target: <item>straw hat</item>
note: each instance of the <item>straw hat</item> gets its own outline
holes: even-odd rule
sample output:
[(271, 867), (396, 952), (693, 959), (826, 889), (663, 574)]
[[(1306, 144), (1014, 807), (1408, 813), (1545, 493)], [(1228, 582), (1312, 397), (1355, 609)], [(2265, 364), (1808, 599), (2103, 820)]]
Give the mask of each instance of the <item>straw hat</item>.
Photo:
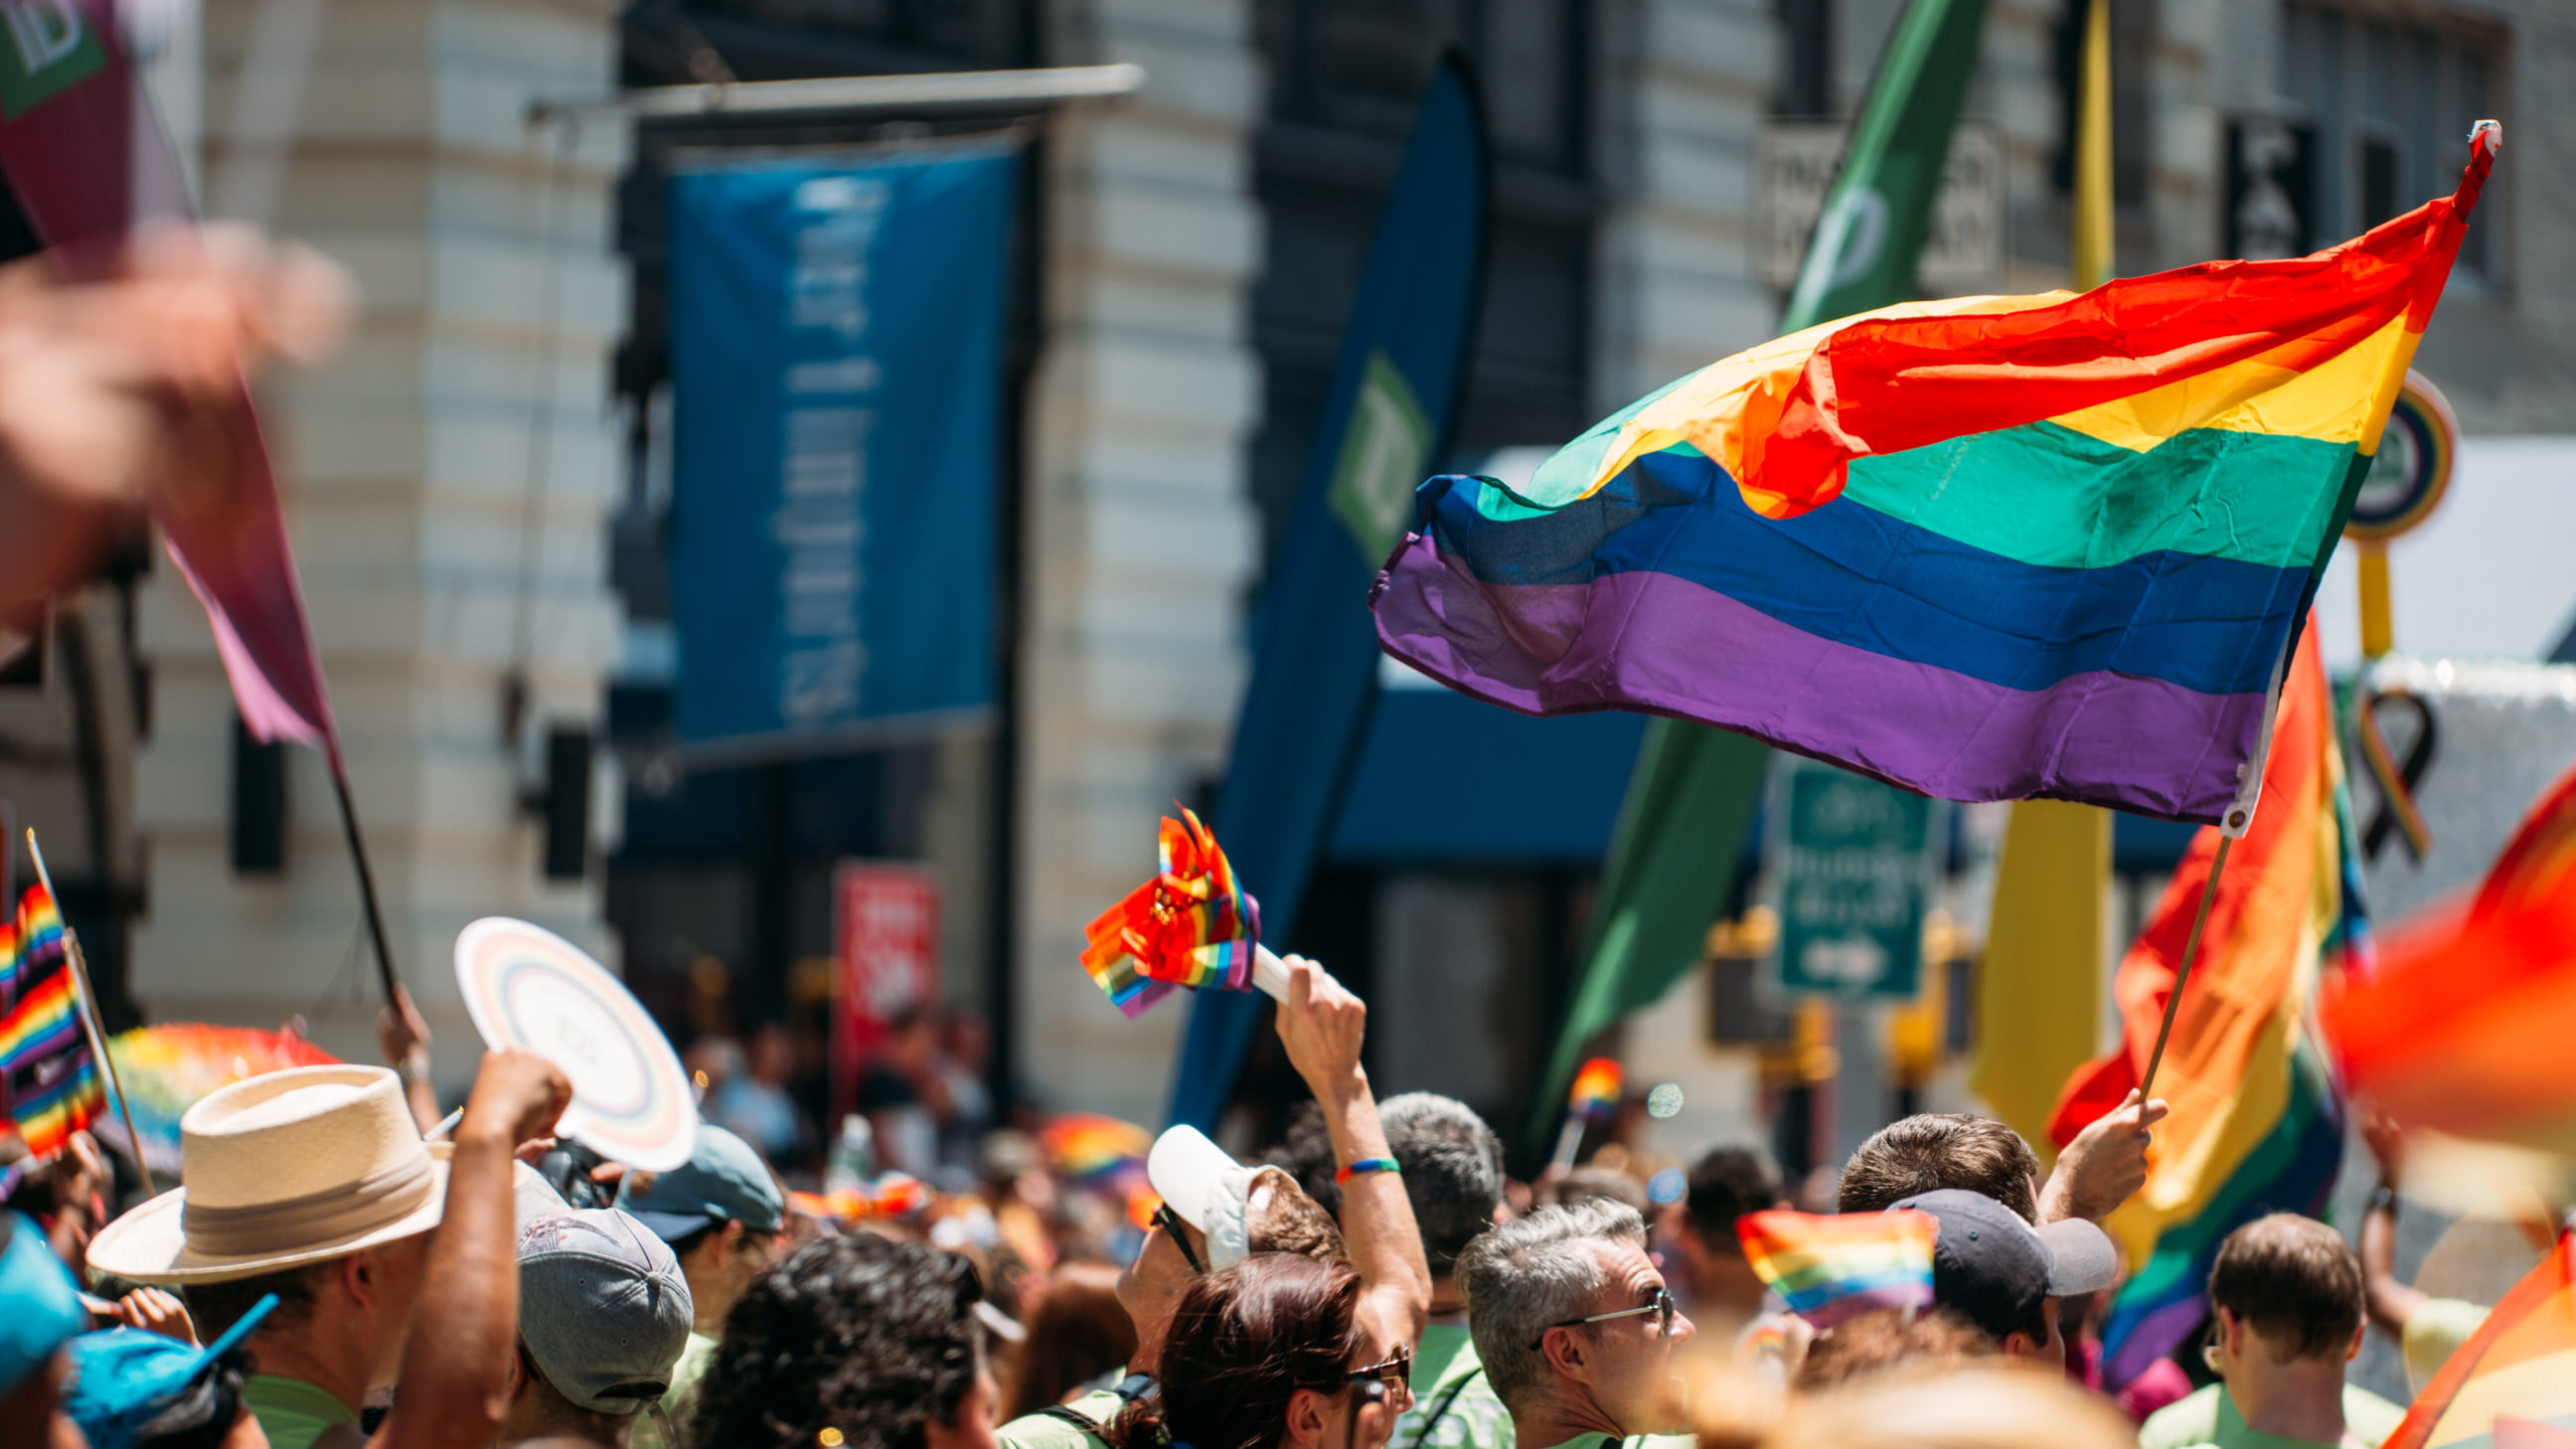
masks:
[(180, 1284), (230, 1281), (320, 1262), (426, 1231), (441, 1220), (448, 1170), (441, 1147), (423, 1142), (394, 1072), (376, 1066), (328, 1065), (278, 1071), (221, 1087), (189, 1108), (181, 1120), (183, 1187), (153, 1199), (105, 1226), (88, 1248), (92, 1268), (139, 1283)]

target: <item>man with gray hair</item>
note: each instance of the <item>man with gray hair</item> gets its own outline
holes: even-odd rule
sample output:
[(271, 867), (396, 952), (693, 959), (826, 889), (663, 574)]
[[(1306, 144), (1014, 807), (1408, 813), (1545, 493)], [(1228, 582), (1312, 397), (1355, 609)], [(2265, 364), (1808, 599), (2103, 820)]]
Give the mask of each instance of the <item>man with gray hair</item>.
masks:
[(1380, 1117), (1409, 1198), (1432, 1278), (1429, 1320), (1415, 1349), (1410, 1381), (1414, 1405), (1396, 1420), (1388, 1449), (1515, 1449), (1512, 1416), (1493, 1388), (1476, 1351), (1455, 1277), (1458, 1259), (1469, 1243), (1492, 1228), (1503, 1193), (1503, 1151), (1497, 1136), (1478, 1114), (1452, 1097), (1414, 1091), (1391, 1098), (1380, 1105)]
[(1476, 1238), (1459, 1258), (1455, 1272), (1468, 1309), (1475, 1346), (1493, 1387), (1512, 1414), (1516, 1443), (1524, 1449), (1589, 1449), (1592, 1436), (1666, 1441), (1676, 1449), (1695, 1443), (1687, 1434), (1684, 1388), (1672, 1372), (1673, 1353), (1695, 1333), (1647, 1252), (1646, 1226), (1634, 1208), (1596, 1198), (1580, 1204), (1546, 1207)]

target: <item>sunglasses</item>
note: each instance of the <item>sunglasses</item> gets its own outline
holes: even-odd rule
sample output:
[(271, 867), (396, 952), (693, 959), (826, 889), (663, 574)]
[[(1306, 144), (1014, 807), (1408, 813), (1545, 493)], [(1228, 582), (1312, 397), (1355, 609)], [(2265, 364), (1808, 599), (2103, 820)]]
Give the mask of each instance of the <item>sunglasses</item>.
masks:
[[(1636, 1307), (1556, 1322), (1548, 1327), (1573, 1327), (1648, 1314), (1657, 1314), (1656, 1332), (1660, 1335), (1668, 1335), (1677, 1312), (1677, 1304), (1668, 1289), (1659, 1288), (1651, 1301)], [(1544, 1345), (1544, 1330), (1539, 1339), (1530, 1344), (1533, 1352)]]
[(1166, 1203), (1156, 1207), (1152, 1217), (1153, 1224), (1158, 1225), (1179, 1251), (1193, 1274), (1204, 1275), (1207, 1270), (1191, 1246), (1183, 1221)]
[(1379, 1362), (1348, 1371), (1344, 1376), (1346, 1380), (1362, 1386), (1363, 1393), (1372, 1399), (1389, 1403), (1398, 1414), (1411, 1406), (1413, 1399), (1409, 1384), (1413, 1358), (1410, 1347), (1399, 1347), (1391, 1356)]

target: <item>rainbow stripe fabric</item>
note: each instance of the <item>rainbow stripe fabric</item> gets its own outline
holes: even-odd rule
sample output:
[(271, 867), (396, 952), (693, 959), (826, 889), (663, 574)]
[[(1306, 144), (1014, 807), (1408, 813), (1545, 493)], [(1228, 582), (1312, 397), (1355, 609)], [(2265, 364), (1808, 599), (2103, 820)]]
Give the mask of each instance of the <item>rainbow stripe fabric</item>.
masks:
[(2576, 1013), (2576, 771), (2571, 771), (2534, 803), (2467, 906), (2435, 907), (2391, 935), (2378, 976), (2328, 991), (2321, 1015), (2348, 1081), (2409, 1126), (2563, 1153), (2576, 1151), (2576, 1055), (2568, 1052), (2565, 1025)]
[[(2206, 1284), (2218, 1247), (2234, 1229), (2271, 1211), (2320, 1213), (2341, 1166), (2344, 1112), (2341, 1095), (2306, 1017), (2324, 972), (2368, 974), (2372, 949), (2329, 691), (2313, 624), (2302, 639), (2284, 686), (2258, 812), (2223, 873), (2155, 1089), (2172, 1111), (2158, 1128), (2147, 1184), (2102, 1224), (2135, 1267), (2103, 1320), (2104, 1378), (2116, 1388), (2183, 1344), (2207, 1313)], [(2148, 1058), (2219, 840), (2215, 828), (2201, 830), (2114, 979), (2124, 1041), (2118, 1050), (2077, 1073), (2051, 1122), (2050, 1135), (2061, 1147), (2135, 1088)]]
[(0, 1074), (12, 1072), (62, 1052), (81, 1040), (80, 1021), (68, 971), (56, 971), (24, 994), (5, 1016), (0, 1016)]
[(1623, 1073), (1619, 1064), (1611, 1058), (1593, 1058), (1586, 1061), (1579, 1070), (1569, 1091), (1569, 1113), (1589, 1123), (1605, 1123), (1615, 1116), (1622, 1095)]
[(1936, 796), (1970, 801), (2055, 796), (2181, 820), (2217, 821), (2238, 791), (2238, 766), (2256, 755), (2266, 697), (2441, 290), (2501, 132), (2482, 122), (2459, 190), (2323, 253), (2283, 261), (2217, 262), (2067, 293), (1906, 304), (1822, 325), (1720, 361), (1606, 419), (1543, 464), (1523, 492), (1486, 478), (1436, 477), (1420, 489), (1421, 526), (1391, 556), (1371, 599), (1385, 652), (1462, 692), (1530, 714), (1647, 711), (1727, 727)]
[(26, 984), (65, 960), (63, 922), (49, 894), (40, 883), (29, 887), (21, 898), (14, 919), (0, 922), (0, 1003), (11, 1001)]
[(178, 1022), (135, 1028), (106, 1041), (110, 1059), (141, 1137), (148, 1166), (174, 1172), (180, 1168), (180, 1120), (190, 1106), (219, 1087), (257, 1075), (294, 1067), (335, 1064), (338, 1059), (290, 1032)]
[(2449, 1359), (2424, 1389), (2382, 1449), (2555, 1449), (2576, 1440), (2576, 1235), (2562, 1234), (2551, 1252), (2495, 1306), (2476, 1334)]
[(36, 1071), (32, 1089), (17, 1092), (11, 1104), (16, 1124), (32, 1158), (40, 1159), (62, 1149), (73, 1132), (86, 1127), (106, 1112), (107, 1102), (101, 1075), (85, 1043)]
[(1245, 889), (1214, 837), (1193, 812), (1183, 809), (1179, 821), (1163, 817), (1158, 830), (1159, 873), (1088, 923), (1082, 962), (1093, 981), (1128, 1018), (1136, 1017), (1176, 987), (1246, 989), (1251, 985), (1259, 932), (1259, 905)]
[(1782, 1210), (1751, 1213), (1738, 1219), (1738, 1233), (1747, 1261), (1766, 1286), (1779, 1293), (1789, 1309), (1822, 1330), (1864, 1313), (1890, 1309), (1922, 1310), (1934, 1302), (1934, 1253), (1938, 1224), (1930, 1214), (1908, 1209), (1876, 1213), (1814, 1215)]

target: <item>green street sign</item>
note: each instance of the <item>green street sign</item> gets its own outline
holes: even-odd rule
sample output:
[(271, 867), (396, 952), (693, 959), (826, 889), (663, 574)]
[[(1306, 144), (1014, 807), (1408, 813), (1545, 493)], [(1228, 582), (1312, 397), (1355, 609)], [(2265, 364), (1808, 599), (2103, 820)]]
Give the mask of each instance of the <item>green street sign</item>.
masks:
[(1774, 777), (1770, 819), (1775, 823), (1770, 871), (1780, 924), (1774, 970), (1778, 989), (1792, 993), (1911, 999), (1919, 990), (1924, 919), (1933, 874), (1934, 805), (1928, 798), (1801, 757), (1783, 756)]

